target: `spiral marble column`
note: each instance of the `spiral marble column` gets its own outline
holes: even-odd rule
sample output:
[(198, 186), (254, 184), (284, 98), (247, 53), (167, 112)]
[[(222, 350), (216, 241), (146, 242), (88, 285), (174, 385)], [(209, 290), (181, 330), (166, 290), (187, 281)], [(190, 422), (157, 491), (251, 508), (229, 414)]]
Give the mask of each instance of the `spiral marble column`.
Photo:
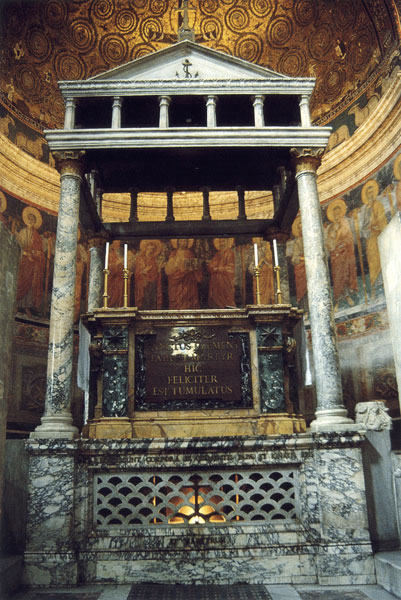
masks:
[(36, 438), (74, 438), (79, 434), (72, 422), (71, 407), (71, 392), (73, 349), (74, 302), (76, 271), (77, 232), (78, 228), (80, 192), (83, 168), (82, 160), (84, 153), (68, 151), (54, 154), (56, 165), (61, 175), (60, 199), (57, 229), (50, 321), (45, 411), (40, 424), (30, 436)]
[(334, 315), (327, 259), (325, 251), (321, 210), (318, 193), (316, 172), (321, 160), (323, 149), (293, 149), (291, 152), (294, 158), (302, 225), (310, 320), (312, 339), (313, 360), (316, 382), (317, 403), (316, 418), (311, 424), (311, 430), (332, 428), (340, 424), (349, 424), (353, 421), (347, 417), (347, 411), (343, 405), (341, 379), (334, 323)]
[(104, 266), (104, 246), (107, 239), (106, 235), (93, 233), (88, 236), (88, 241), (90, 253), (89, 283), (88, 298), (88, 312), (92, 312), (94, 309), (102, 307), (103, 270)]

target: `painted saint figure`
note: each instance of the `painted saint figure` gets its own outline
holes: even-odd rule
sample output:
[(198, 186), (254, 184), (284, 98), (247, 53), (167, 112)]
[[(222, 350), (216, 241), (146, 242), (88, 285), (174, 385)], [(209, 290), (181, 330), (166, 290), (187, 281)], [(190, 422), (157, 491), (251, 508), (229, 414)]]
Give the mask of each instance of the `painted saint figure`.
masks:
[(26, 226), (16, 234), (17, 240), (21, 247), (22, 251), (19, 264), (17, 288), (17, 307), (25, 310), (28, 315), (31, 315), (31, 309), (39, 312), (42, 304), (44, 292), (45, 256), (42, 237), (37, 231), (40, 227), (42, 223), (42, 218), (40, 212), (35, 207), (27, 206), (22, 213), (22, 218)]
[[(274, 277), (273, 264), (273, 260), (271, 246), (269, 242), (264, 242), (260, 240), (259, 249), (259, 267), (260, 271), (259, 280), (261, 304), (273, 304), (275, 297)], [(256, 289), (255, 291), (255, 300), (256, 298)]]
[(381, 268), (378, 244), (378, 237), (387, 225), (387, 221), (383, 204), (377, 198), (379, 190), (379, 186), (376, 180), (372, 179), (363, 185), (361, 193), (361, 198), (364, 205), (360, 210), (361, 224), (361, 234), (366, 240), (365, 245), (369, 271), (371, 292), (371, 299), (375, 297), (377, 285), (380, 285), (381, 279), (379, 276), (381, 273)]
[(140, 243), (140, 251), (137, 255), (135, 261), (134, 273), (135, 283), (135, 305), (140, 309), (146, 310), (153, 309), (160, 309), (162, 306), (162, 293), (160, 268), (157, 259), (162, 249), (162, 242), (159, 240), (142, 240)]
[(326, 231), (326, 241), (327, 249), (330, 255), (330, 262), (333, 285), (333, 292), (335, 305), (334, 310), (337, 310), (340, 301), (344, 298), (350, 307), (355, 303), (351, 295), (358, 291), (358, 285), (353, 233), (349, 221), (345, 215), (347, 210), (345, 202), (341, 197), (330, 203), (327, 209), (327, 217), (331, 221)]
[(186, 239), (170, 240), (174, 249), (171, 253), (165, 267), (165, 272), (168, 278), (168, 288), (169, 308), (173, 310), (190, 309), (196, 309), (200, 308), (199, 300), (198, 285), (202, 278), (202, 271), (198, 260), (190, 249), (194, 241)]
[(301, 304), (306, 295), (307, 288), (306, 279), (306, 274), (304, 253), (302, 231), (302, 225), (300, 216), (297, 216), (292, 225), (292, 232), (295, 238), (288, 245), (288, 256), (290, 257), (293, 268), (295, 281), (296, 295), (297, 302)]
[(108, 286), (108, 306), (110, 307), (119, 308), (123, 306), (124, 285), (123, 274), (123, 268), (124, 264), (122, 251), (120, 242), (118, 240), (114, 240), (110, 245), (108, 269), (109, 269)]
[(210, 261), (208, 265), (210, 276), (208, 300), (208, 306), (211, 308), (224, 308), (228, 306), (232, 307), (235, 306), (235, 287), (234, 283), (235, 265), (235, 255), (232, 246), (234, 242), (234, 238), (215, 238), (214, 242), (217, 252)]

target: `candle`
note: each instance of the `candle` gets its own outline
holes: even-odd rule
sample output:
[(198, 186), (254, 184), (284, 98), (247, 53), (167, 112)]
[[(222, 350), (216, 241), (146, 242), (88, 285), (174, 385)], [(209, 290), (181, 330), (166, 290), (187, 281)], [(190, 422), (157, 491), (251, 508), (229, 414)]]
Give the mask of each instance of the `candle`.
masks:
[(109, 242), (106, 242), (105, 259), (105, 269), (108, 269), (109, 251)]
[(274, 261), (274, 266), (277, 267), (279, 266), (278, 260), (277, 243), (276, 239), (273, 239), (273, 243)]
[(127, 269), (127, 244), (124, 244), (124, 269)]
[(258, 265), (258, 248), (257, 243), (254, 243), (254, 255), (255, 267), (259, 266)]

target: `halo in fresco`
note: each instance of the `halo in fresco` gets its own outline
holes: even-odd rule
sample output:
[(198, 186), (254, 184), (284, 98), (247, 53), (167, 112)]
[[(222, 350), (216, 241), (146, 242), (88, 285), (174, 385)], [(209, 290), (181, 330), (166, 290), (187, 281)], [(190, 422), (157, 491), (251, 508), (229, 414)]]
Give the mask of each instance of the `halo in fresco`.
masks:
[[(170, 242), (172, 246), (172, 247), (176, 249), (178, 246), (178, 239), (171, 239)], [(190, 248), (192, 247), (194, 243), (194, 239), (193, 238), (189, 238), (188, 240), (187, 238), (188, 246), (186, 247)]]
[(367, 192), (369, 188), (373, 188), (375, 197), (378, 195), (379, 191), (379, 186), (378, 182), (374, 179), (370, 179), (372, 180), (367, 181), (362, 188), (361, 193), (361, 197), (363, 204), (367, 204), (369, 201), (367, 197)]
[(7, 202), (5, 194), (1, 191), (0, 192), (0, 213), (2, 213), (6, 210), (7, 206)]
[(340, 212), (341, 217), (345, 216), (345, 215), (347, 211), (347, 207), (345, 202), (343, 198), (340, 198), (336, 199), (330, 203), (327, 209), (327, 215), (328, 219), (332, 222), (334, 222), (334, 210), (339, 207), (341, 210), (341, 214)]
[(396, 179), (401, 180), (401, 154), (395, 159), (393, 167), (393, 172), (396, 178)]
[(145, 252), (148, 247), (152, 246), (154, 249), (152, 253), (153, 256), (158, 256), (161, 252), (163, 248), (163, 245), (161, 241), (157, 239), (143, 239), (140, 243), (140, 250), (144, 252)]
[(292, 232), (295, 237), (298, 237), (299, 235), (299, 234), (298, 230), (300, 223), (302, 227), (301, 218), (299, 214), (295, 219), (292, 225)]
[(23, 209), (22, 216), (23, 221), (27, 226), (31, 225), (30, 221), (29, 220), (29, 216), (32, 215), (35, 217), (35, 224), (32, 226), (36, 229), (39, 229), (41, 227), (42, 223), (42, 217), (40, 211), (34, 207), (30, 206), (28, 206)]
[(216, 249), (219, 250), (220, 250), (220, 240), (222, 240), (222, 239), (226, 241), (225, 248), (227, 249), (232, 247), (234, 243), (234, 238), (214, 238), (213, 241), (213, 243)]

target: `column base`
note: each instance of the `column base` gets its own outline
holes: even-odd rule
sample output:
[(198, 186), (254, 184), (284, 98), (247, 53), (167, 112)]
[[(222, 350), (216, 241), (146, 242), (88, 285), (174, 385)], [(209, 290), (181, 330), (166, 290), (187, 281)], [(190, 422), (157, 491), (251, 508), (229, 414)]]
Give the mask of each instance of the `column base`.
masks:
[(311, 421), (310, 428), (311, 432), (326, 431), (334, 431), (354, 429), (359, 429), (360, 427), (356, 425), (352, 419), (347, 416), (347, 410), (344, 408), (335, 408), (331, 409), (321, 410), (315, 412), (315, 420)]
[(45, 416), (41, 417), (41, 424), (30, 434), (30, 438), (37, 439), (72, 439), (79, 436), (79, 431), (72, 423), (72, 418), (71, 414), (65, 413), (59, 413), (55, 415)]

